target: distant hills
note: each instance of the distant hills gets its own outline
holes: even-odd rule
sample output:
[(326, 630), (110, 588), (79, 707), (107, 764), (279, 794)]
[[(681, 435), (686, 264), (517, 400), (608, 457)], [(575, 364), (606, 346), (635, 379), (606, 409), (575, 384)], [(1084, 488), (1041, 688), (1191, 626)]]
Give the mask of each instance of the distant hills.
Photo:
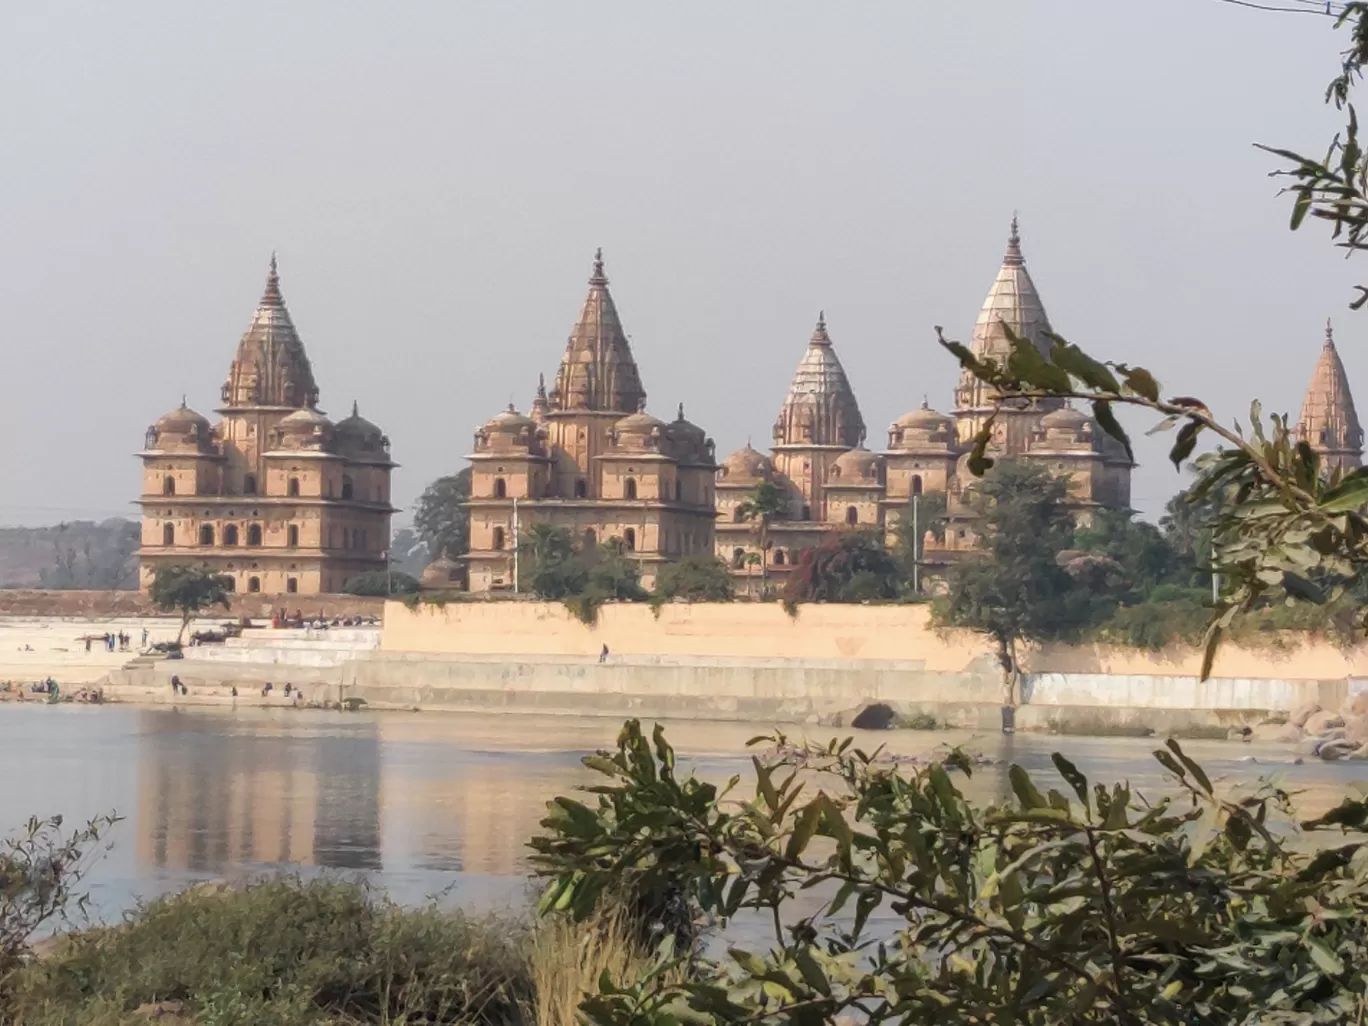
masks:
[(26, 588), (98, 590), (131, 590), (137, 587), (137, 562), (135, 554), (139, 544), (139, 524), (125, 518), (111, 518), (98, 523), (91, 521), (73, 521), (45, 527), (20, 527), (0, 528), (0, 588)]

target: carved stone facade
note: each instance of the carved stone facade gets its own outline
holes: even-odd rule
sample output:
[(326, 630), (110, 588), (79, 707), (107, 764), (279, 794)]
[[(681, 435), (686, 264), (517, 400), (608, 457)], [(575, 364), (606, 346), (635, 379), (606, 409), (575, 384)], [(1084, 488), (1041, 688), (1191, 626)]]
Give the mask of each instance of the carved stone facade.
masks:
[(1324, 469), (1328, 471), (1354, 469), (1361, 465), (1363, 446), (1363, 432), (1358, 419), (1345, 370), (1335, 346), (1331, 324), (1327, 322), (1324, 344), (1305, 397), (1296, 430), (1299, 439), (1308, 443), (1321, 457)]
[(714, 446), (703, 430), (685, 419), (682, 402), (673, 421), (660, 420), (645, 411), (646, 395), (606, 278), (601, 253), (596, 254), (587, 297), (569, 339), (550, 395), (540, 383), (529, 417), (510, 406), (477, 430), (471, 460), (469, 585), (472, 592), (513, 589), (515, 581), (515, 551), (535, 524), (567, 529), (577, 545), (590, 546), (616, 538), (640, 560), (643, 584), (650, 588), (661, 564), (695, 553), (711, 553), (714, 548)]
[[(801, 549), (817, 545), (830, 531), (878, 531), (892, 545), (917, 496), (935, 493), (945, 494), (948, 524), (943, 541), (926, 535), (926, 559), (946, 559), (975, 544), (969, 501), (974, 483), (965, 463), (973, 439), (997, 405), (991, 388), (965, 372), (961, 377), (951, 417), (937, 412), (925, 402), (889, 427), (887, 449), (877, 454), (865, 449), (865, 428), (852, 387), (838, 359), (823, 317), (809, 342), (775, 425), (772, 460), (748, 447), (723, 460), (718, 479), (719, 511), (716, 552), (752, 585), (757, 574), (759, 531), (735, 512), (762, 479), (776, 483), (788, 498), (784, 514), (769, 527), (764, 573), (778, 583), (792, 568)], [(1085, 521), (1095, 507), (1129, 508), (1131, 463), (1121, 446), (1104, 434), (1092, 418), (1056, 399), (999, 411), (989, 454), (1036, 461), (1068, 479), (1076, 516)], [(1028, 339), (1048, 355), (1050, 324), (1038, 292), (1026, 268), (1014, 218), (1004, 259), (974, 326), (971, 349), (979, 356), (1001, 360), (1009, 352), (1011, 334)]]
[(217, 425), (182, 404), (149, 427), (140, 457), (143, 464), (140, 584), (149, 588), (157, 565), (206, 564), (231, 577), (238, 592), (306, 595), (341, 591), (347, 579), (362, 572), (385, 569), (389, 542), (391, 461), (388, 438), (353, 406), (350, 416), (334, 424), (317, 407), (319, 393), (308, 358), (283, 299), (273, 256), (264, 293), (228, 372)]

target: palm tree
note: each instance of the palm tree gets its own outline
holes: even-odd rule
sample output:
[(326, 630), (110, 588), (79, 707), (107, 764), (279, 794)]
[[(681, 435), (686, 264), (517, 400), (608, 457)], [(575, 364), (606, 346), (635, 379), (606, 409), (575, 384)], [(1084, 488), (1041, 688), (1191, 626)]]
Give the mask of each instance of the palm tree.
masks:
[(754, 523), (761, 570), (762, 594), (767, 590), (767, 552), (770, 544), (768, 536), (771, 523), (775, 520), (784, 518), (787, 508), (786, 498), (781, 488), (769, 481), (761, 481), (747, 499), (737, 506), (739, 520)]

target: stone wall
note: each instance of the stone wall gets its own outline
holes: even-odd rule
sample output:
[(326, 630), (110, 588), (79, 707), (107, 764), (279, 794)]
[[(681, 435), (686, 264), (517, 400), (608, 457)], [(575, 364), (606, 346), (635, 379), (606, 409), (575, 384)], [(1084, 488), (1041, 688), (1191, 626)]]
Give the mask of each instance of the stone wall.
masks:
[[(613, 655), (661, 660), (710, 658), (783, 663), (821, 661), (892, 661), (913, 664), (928, 672), (975, 672), (994, 664), (992, 649), (981, 636), (965, 631), (940, 631), (929, 626), (926, 606), (811, 605), (801, 607), (798, 617), (790, 618), (777, 603), (666, 604), (656, 617), (647, 605), (615, 604), (601, 608), (597, 625), (584, 625), (558, 603), (510, 601), (408, 606), (394, 601), (386, 605), (381, 646), (383, 651), (476, 656), (494, 655), (596, 657), (605, 644)], [(1227, 644), (1221, 649), (1211, 676), (1235, 680), (1342, 680), (1351, 676), (1368, 676), (1368, 645), (1345, 651), (1325, 642), (1291, 637), (1286, 648), (1243, 649)], [(1199, 650), (1178, 645), (1159, 652), (1100, 645), (1050, 646), (1023, 655), (1030, 672), (1139, 678), (1197, 678), (1202, 656)]]
[[(123, 616), (161, 616), (150, 603), (145, 592), (131, 590), (115, 591), (45, 590), (35, 589), (0, 589), (0, 616), (93, 618)], [(287, 606), (292, 613), (296, 608), (307, 615), (319, 614), (328, 618), (340, 615), (380, 616), (385, 604), (383, 599), (345, 595), (255, 595), (241, 594), (234, 597), (230, 613), (219, 610), (220, 618), (235, 616), (269, 617), (273, 607)]]

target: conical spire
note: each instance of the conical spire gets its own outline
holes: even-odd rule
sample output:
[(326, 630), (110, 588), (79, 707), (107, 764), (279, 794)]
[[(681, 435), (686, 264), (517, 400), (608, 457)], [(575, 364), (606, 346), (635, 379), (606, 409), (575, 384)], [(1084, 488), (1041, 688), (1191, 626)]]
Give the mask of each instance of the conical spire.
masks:
[(861, 444), (865, 436), (865, 428), (854, 393), (828, 333), (823, 311), (801, 359), (774, 427), (775, 445), (812, 445), (851, 448)]
[(601, 249), (596, 252), (586, 300), (568, 341), (551, 397), (551, 407), (558, 411), (582, 410), (632, 413), (644, 403), (645, 395), (629, 344), (609, 289)]
[(1345, 370), (1334, 343), (1332, 325), (1327, 321), (1324, 343), (1304, 400), (1297, 428), (1297, 435), (1321, 455), (1328, 468), (1352, 468), (1361, 465), (1363, 434), (1356, 412)]
[[(1008, 328), (1017, 336), (1032, 341), (1047, 357), (1051, 347), (1047, 334), (1052, 330), (1042, 302), (1025, 264), (1021, 249), (1018, 218), (1013, 215), (1005, 254), (995, 280), (982, 306), (974, 327), (971, 348), (976, 356), (1004, 361), (1010, 351)], [(991, 390), (966, 370), (962, 374), (956, 397), (959, 408), (977, 408), (991, 403)]]
[(264, 291), (248, 329), (241, 339), (223, 391), (223, 399), (230, 408), (258, 406), (302, 408), (314, 407), (318, 399), (318, 391), (307, 355), (286, 307), (280, 287), (276, 257), (273, 252)]

